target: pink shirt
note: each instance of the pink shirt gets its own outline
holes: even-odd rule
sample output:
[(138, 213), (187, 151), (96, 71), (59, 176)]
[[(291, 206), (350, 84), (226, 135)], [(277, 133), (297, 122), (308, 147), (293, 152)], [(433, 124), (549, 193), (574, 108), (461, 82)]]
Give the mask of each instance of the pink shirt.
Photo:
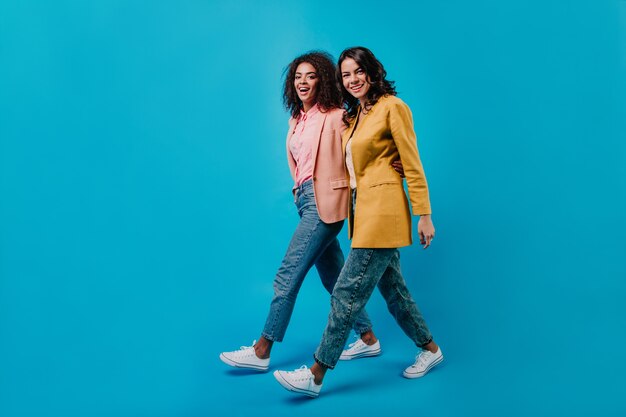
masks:
[(312, 154), (315, 141), (319, 139), (315, 134), (320, 132), (316, 129), (323, 120), (323, 116), (317, 104), (306, 112), (302, 111), (298, 119), (292, 136), (289, 143), (289, 149), (296, 163), (295, 173), (296, 179), (296, 183), (298, 186), (313, 177), (313, 156)]

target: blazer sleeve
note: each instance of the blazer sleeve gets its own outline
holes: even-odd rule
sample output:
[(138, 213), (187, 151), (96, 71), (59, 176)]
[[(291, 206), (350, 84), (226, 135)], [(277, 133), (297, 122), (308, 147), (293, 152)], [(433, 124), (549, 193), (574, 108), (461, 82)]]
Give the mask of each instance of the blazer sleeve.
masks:
[(399, 100), (392, 102), (389, 111), (390, 128), (392, 136), (398, 150), (403, 167), (408, 189), (409, 197), (414, 215), (420, 215), (431, 214), (428, 186), (424, 170), (421, 163), (417, 147), (417, 139), (414, 131), (412, 115), (408, 106), (403, 101)]
[(343, 114), (346, 112), (342, 109), (337, 109), (333, 111), (332, 123), (332, 127), (335, 132), (336, 136), (337, 134), (341, 142), (341, 137), (346, 128), (346, 126), (343, 121)]

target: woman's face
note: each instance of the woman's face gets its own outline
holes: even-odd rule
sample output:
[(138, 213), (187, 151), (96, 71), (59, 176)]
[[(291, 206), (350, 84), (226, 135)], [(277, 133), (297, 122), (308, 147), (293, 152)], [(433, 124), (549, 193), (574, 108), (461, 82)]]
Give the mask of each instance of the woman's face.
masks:
[(352, 95), (361, 101), (365, 99), (370, 86), (366, 72), (353, 58), (345, 58), (341, 64), (341, 70), (343, 85), (346, 90)]
[(303, 102), (303, 106), (306, 111), (314, 105), (316, 101), (318, 80), (318, 76), (315, 67), (311, 64), (307, 62), (302, 62), (296, 69), (294, 83), (299, 99)]

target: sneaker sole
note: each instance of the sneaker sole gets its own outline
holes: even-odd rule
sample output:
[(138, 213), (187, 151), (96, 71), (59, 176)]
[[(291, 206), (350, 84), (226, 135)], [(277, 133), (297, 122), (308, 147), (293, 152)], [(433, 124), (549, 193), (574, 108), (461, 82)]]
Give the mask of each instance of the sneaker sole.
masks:
[(422, 377), (428, 373), (431, 369), (443, 361), (443, 356), (442, 356), (434, 362), (429, 365), (423, 372), (419, 373), (410, 373), (406, 372), (406, 369), (403, 373), (403, 377), (411, 379), (418, 378)]
[(246, 369), (251, 369), (259, 371), (266, 371), (269, 369), (269, 365), (265, 366), (256, 365), (244, 363), (239, 363), (232, 360), (228, 358), (222, 354), (220, 354), (220, 359), (225, 363), (228, 365), (239, 368)]
[(340, 356), (339, 360), (349, 360), (367, 357), (371, 357), (380, 355), (382, 351), (381, 349), (377, 349), (379, 350), (364, 352), (359, 353), (349, 356)]
[(312, 398), (315, 398), (319, 396), (318, 392), (308, 390), (304, 390), (293, 386), (286, 380), (282, 376), (279, 371), (275, 371), (273, 375), (278, 382), (286, 389), (289, 391), (298, 393), (303, 394)]

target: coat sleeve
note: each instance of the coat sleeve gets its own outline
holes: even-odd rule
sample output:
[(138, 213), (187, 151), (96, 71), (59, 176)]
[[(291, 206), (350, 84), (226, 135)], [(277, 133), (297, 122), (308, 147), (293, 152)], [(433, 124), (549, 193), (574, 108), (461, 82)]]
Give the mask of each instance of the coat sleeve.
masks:
[(391, 133), (394, 141), (398, 150), (404, 171), (408, 189), (409, 197), (414, 215), (420, 215), (431, 214), (431, 211), (427, 181), (420, 159), (417, 147), (417, 139), (414, 131), (412, 115), (408, 106), (402, 101), (398, 99), (391, 104), (389, 111), (389, 117)]

